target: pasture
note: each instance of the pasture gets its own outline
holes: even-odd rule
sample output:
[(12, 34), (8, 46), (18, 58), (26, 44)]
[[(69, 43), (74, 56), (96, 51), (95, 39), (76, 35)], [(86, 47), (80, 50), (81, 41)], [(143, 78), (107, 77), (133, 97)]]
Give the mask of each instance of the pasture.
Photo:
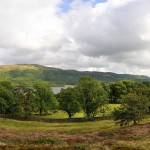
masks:
[[(68, 116), (66, 112), (59, 110), (57, 111), (52, 111), (48, 113), (50, 114), (47, 115), (43, 115), (39, 117), (43, 118), (56, 119), (63, 119), (68, 118)], [(109, 104), (105, 113), (104, 114), (100, 111), (97, 115), (98, 116), (104, 116), (102, 115), (106, 116), (111, 115), (113, 110), (115, 109), (113, 108), (117, 108), (121, 105), (119, 104)], [(82, 112), (78, 112), (80, 113), (76, 113), (73, 117), (74, 118), (80, 118), (84, 117), (84, 113)]]
[[(0, 118), (0, 149), (4, 149), (9, 150), (13, 149), (16, 150), (20, 149), (25, 150), (35, 150), (39, 149), (44, 150), (119, 150), (149, 150), (150, 140), (150, 119), (148, 115), (147, 118), (138, 125), (121, 128), (118, 125), (116, 126), (113, 120), (91, 121), (84, 122), (64, 123), (50, 123), (30, 121), (19, 121), (17, 120)], [(66, 118), (67, 116), (61, 114), (64, 113), (60, 111), (45, 117), (58, 118)], [(78, 116), (80, 117), (84, 114), (79, 112)], [(117, 106), (118, 105), (111, 105), (112, 109)]]

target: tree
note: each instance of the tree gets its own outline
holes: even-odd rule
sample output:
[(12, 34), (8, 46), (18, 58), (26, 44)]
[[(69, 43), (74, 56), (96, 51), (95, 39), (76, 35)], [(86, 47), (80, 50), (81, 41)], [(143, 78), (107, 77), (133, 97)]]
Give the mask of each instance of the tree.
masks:
[(148, 98), (144, 96), (139, 95), (135, 93), (130, 93), (126, 95), (122, 98), (121, 103), (122, 101), (122, 103), (120, 108), (114, 110), (113, 115), (114, 115), (114, 119), (116, 123), (116, 124), (120, 124), (120, 126), (124, 126), (129, 124), (129, 123), (133, 121), (134, 124), (136, 124), (143, 119), (148, 110)]
[(135, 90), (137, 83), (137, 82), (129, 80), (122, 80), (121, 82), (125, 85), (126, 89), (125, 93), (123, 94), (127, 94), (133, 92)]
[(149, 103), (148, 104), (147, 106), (149, 110), (148, 114), (149, 112), (150, 114), (150, 87), (144, 84), (141, 85), (140, 83), (140, 87), (139, 85), (135, 90), (138, 95), (142, 96), (147, 98)]
[(120, 80), (122, 81), (112, 82), (108, 85), (110, 85), (110, 90), (109, 95), (110, 103), (119, 103), (119, 101), (123, 96), (128, 94), (129, 93), (134, 92), (136, 87), (137, 87), (138, 83), (134, 81), (128, 80)]
[(0, 114), (6, 114), (7, 108), (8, 108), (8, 104), (7, 104), (5, 99), (0, 97)]
[(35, 100), (36, 108), (40, 115), (43, 113), (47, 113), (49, 111), (47, 110), (54, 109), (57, 107), (57, 102), (55, 97), (49, 85), (43, 82), (38, 82), (34, 84), (35, 92)]
[(70, 119), (73, 115), (74, 117), (74, 114), (80, 111), (80, 105), (77, 99), (77, 90), (75, 86), (75, 88), (71, 88), (63, 89), (59, 92), (61, 93), (58, 93), (57, 98), (59, 102), (59, 105), (60, 109), (66, 112), (67, 112), (67, 113)]
[(98, 113), (99, 109), (107, 103), (107, 95), (102, 86), (100, 82), (95, 79), (88, 76), (84, 76), (80, 78), (77, 85), (78, 89), (78, 95), (80, 104), (85, 114), (88, 118), (90, 117), (94, 117)]
[(34, 111), (34, 96), (33, 89), (28, 87), (22, 86), (18, 86), (20, 87), (16, 87), (15, 92), (16, 97), (17, 99), (15, 107), (14, 114), (18, 116), (23, 116), (28, 117), (32, 115)]
[(126, 88), (125, 83), (124, 85), (122, 81), (117, 81), (119, 82), (114, 82), (110, 83), (110, 94), (109, 92), (110, 103), (118, 103), (119, 102), (119, 98), (120, 100), (122, 96), (125, 95), (126, 92)]
[(142, 82), (142, 84), (146, 85), (149, 89), (150, 87), (150, 81), (144, 81), (146, 82)]
[(0, 82), (0, 106), (1, 104), (0, 109), (0, 113), (5, 115), (10, 114), (12, 113), (13, 105), (15, 101), (15, 100), (12, 90), (13, 92), (13, 88), (9, 88), (11, 87), (11, 83), (8, 82), (7, 83), (8, 84), (3, 84), (7, 82), (5, 82)]

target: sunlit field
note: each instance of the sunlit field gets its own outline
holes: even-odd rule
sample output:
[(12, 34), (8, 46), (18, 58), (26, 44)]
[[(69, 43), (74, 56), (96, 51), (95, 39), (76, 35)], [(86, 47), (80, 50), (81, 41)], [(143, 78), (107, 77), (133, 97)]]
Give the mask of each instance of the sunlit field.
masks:
[[(43, 117), (43, 115), (39, 117), (45, 118), (56, 119), (61, 119), (68, 118), (68, 116), (66, 112), (59, 110), (58, 111), (54, 111), (50, 112), (49, 113), (48, 115), (44, 115)], [(105, 115), (103, 116), (111, 115), (113, 110), (115, 109), (113, 108), (117, 108), (121, 105), (119, 104), (109, 104), (107, 110), (104, 114), (101, 112), (97, 114), (97, 118), (98, 116), (102, 116)], [(82, 112), (78, 112), (80, 113), (76, 113), (73, 117), (74, 118), (80, 118), (84, 117), (84, 113)]]

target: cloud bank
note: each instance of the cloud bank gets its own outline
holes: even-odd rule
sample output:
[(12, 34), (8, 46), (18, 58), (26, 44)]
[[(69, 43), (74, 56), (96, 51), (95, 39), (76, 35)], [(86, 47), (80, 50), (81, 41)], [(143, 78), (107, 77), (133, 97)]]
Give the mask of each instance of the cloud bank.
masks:
[(150, 8), (150, 0), (107, 0), (106, 2), (91, 0), (70, 0), (68, 1), (58, 0), (6, 0), (4, 1), (0, 1), (0, 64), (22, 64), (20, 63), (38, 64), (68, 69), (103, 71), (110, 71), (120, 73), (143, 74), (150, 76)]

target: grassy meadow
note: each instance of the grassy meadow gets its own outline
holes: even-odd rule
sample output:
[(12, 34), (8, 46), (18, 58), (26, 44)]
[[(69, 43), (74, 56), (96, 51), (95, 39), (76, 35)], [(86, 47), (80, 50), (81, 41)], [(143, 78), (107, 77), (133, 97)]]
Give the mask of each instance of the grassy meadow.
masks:
[[(66, 112), (59, 110), (57, 111), (53, 111), (48, 113), (50, 114), (43, 116), (39, 116), (42, 118), (57, 119), (63, 119), (68, 118), (68, 116)], [(103, 116), (107, 115), (105, 116), (111, 115), (113, 110), (115, 109), (113, 108), (117, 108), (121, 105), (119, 104), (109, 104), (107, 110), (104, 114), (101, 112), (98, 113), (97, 116), (102, 116), (105, 115)], [(76, 113), (73, 117), (74, 118), (80, 118), (84, 117), (84, 113), (82, 112), (78, 112), (80, 113)]]
[[(0, 118), (0, 149), (12, 150), (10, 149), (19, 150), (17, 149), (27, 150), (39, 150), (37, 149), (46, 150), (104, 150), (149, 150), (150, 140), (150, 118), (148, 115), (147, 118), (138, 125), (121, 128), (118, 125), (116, 126), (113, 120), (91, 121), (83, 122), (61, 123), (51, 123), (31, 121), (19, 121), (17, 120)], [(63, 111), (59, 111), (55, 113), (44, 117), (57, 119), (60, 118), (67, 118), (67, 116)], [(110, 108), (108, 114), (116, 107), (119, 107), (119, 105), (110, 105)], [(76, 114), (75, 118), (76, 117), (83, 117), (83, 112)]]
[(149, 149), (148, 145), (150, 144), (150, 136), (149, 132), (150, 122), (150, 118), (145, 119), (141, 124), (134, 126), (127, 127), (121, 128), (115, 125), (113, 120), (93, 121), (73, 123), (46, 123), (42, 122), (24, 121), (20, 121), (8, 119), (4, 119), (0, 118), (0, 149), (48, 149), (52, 150), (59, 149), (70, 149), (77, 150), (75, 149), (84, 150), (89, 150), (91, 149), (96, 150), (103, 149), (107, 150), (120, 149), (147, 150)]

